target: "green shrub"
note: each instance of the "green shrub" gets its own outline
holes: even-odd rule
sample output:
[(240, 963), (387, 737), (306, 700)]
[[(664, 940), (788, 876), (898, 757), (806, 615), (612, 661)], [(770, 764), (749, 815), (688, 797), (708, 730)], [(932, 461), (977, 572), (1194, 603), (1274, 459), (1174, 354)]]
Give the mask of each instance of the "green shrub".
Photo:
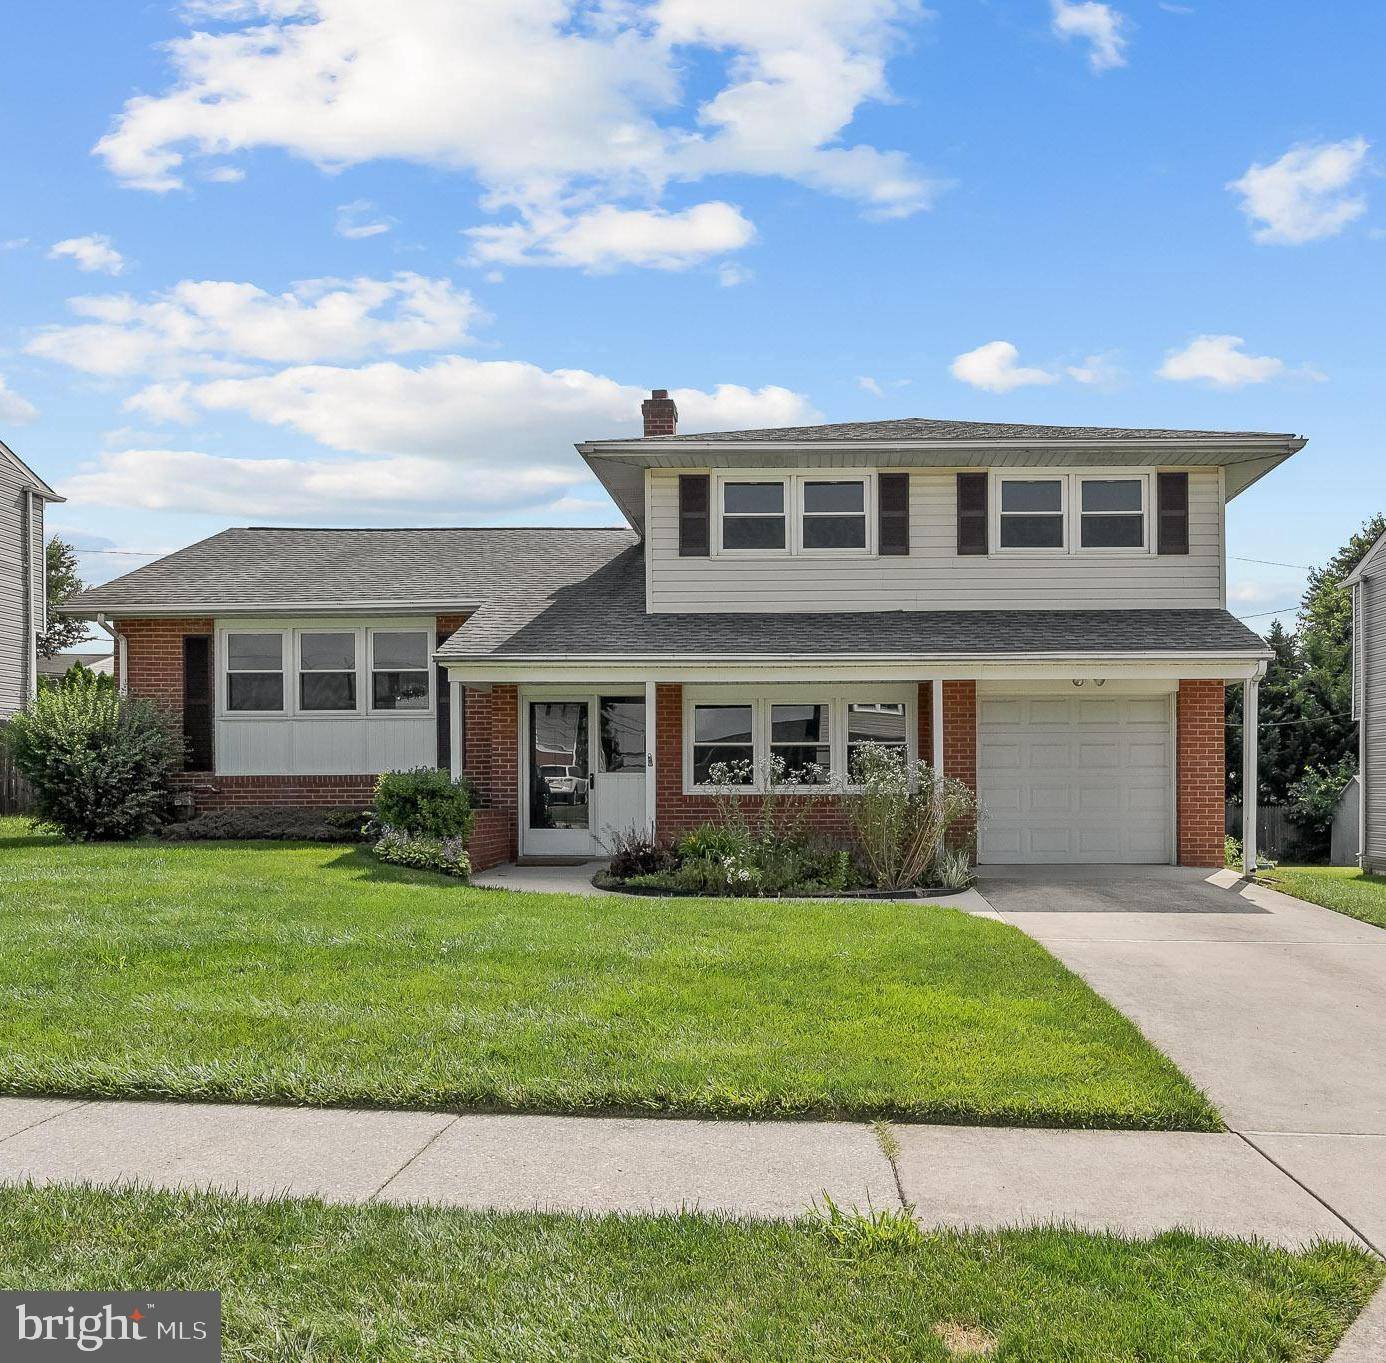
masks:
[(43, 690), (10, 722), (5, 739), (16, 766), (34, 790), (37, 819), (75, 841), (131, 839), (148, 832), (168, 816), (172, 795), (171, 779), (183, 762), (184, 740), (168, 716), (148, 701), (121, 696), (99, 678), (89, 675), (67, 678), (62, 686)]
[(1224, 841), (1224, 863), (1226, 868), (1233, 869), (1240, 871), (1243, 869), (1243, 844), (1241, 839), (1228, 834)]
[(651, 874), (670, 869), (675, 863), (675, 854), (667, 843), (658, 842), (641, 829), (633, 827), (620, 833), (613, 835), (607, 849), (611, 857), (609, 875), (618, 880), (626, 880), (638, 875)]
[(373, 854), (383, 862), (410, 868), (434, 871), (464, 879), (470, 878), (471, 863), (462, 838), (441, 838), (412, 834), (396, 828), (386, 828), (372, 847)]
[(944, 873), (940, 861), (948, 849), (950, 831), (979, 819), (979, 810), (975, 795), (963, 782), (945, 776), (921, 761), (908, 762), (894, 748), (866, 743), (857, 751), (855, 773), (860, 790), (844, 795), (845, 807), (854, 828), (857, 850), (877, 888), (891, 891), (919, 885)]
[(448, 772), (432, 768), (418, 768), (411, 770), (386, 772), (379, 777), (374, 791), (373, 814), (375, 822), (382, 827), (438, 840), (459, 839), (465, 842), (470, 835), (474, 822), (470, 787), (465, 780), (453, 780)]
[(1299, 835), (1286, 850), (1285, 856), (1309, 862), (1326, 860), (1330, 850), (1332, 823), (1343, 791), (1355, 773), (1355, 764), (1351, 758), (1345, 758), (1336, 767), (1327, 770), (1310, 766), (1289, 789), (1288, 814)]
[[(328, 842), (360, 841), (363, 815), (355, 811), (336, 811), (286, 806), (248, 806), (234, 809), (208, 812), (185, 821), (166, 824), (157, 835), (167, 841), (234, 840), (260, 840)], [(333, 816), (346, 815), (355, 824), (345, 823)]]

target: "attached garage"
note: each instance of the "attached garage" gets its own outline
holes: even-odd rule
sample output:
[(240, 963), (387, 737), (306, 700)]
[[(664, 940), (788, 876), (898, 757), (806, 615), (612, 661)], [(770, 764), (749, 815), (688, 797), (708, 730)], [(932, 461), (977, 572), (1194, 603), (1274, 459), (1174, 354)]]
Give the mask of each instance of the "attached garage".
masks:
[(983, 864), (1168, 863), (1174, 861), (1174, 696), (1172, 690), (1131, 694), (1089, 682), (1027, 694), (1008, 688), (978, 688), (978, 793), (986, 814), (980, 836), (979, 859)]

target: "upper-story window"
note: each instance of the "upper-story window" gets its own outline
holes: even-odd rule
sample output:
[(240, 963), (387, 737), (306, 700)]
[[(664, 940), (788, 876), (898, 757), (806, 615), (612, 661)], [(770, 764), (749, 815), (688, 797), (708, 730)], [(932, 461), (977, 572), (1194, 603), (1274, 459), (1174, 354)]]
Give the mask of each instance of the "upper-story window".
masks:
[(784, 550), (787, 546), (786, 485), (783, 480), (771, 481), (727, 481), (722, 484), (722, 522), (721, 545), (724, 550)]
[(1145, 478), (1100, 478), (1080, 477), (1080, 547), (1104, 549), (1143, 549), (1146, 543)]
[(1061, 478), (1005, 478), (1000, 479), (999, 528), (998, 544), (1003, 549), (1063, 549), (1065, 545), (1065, 480)]
[(827, 473), (724, 477), (719, 480), (717, 550), (723, 553), (800, 554), (864, 553), (872, 551), (872, 480), (865, 476), (839, 477)]
[(800, 543), (805, 550), (865, 549), (868, 545), (866, 481), (859, 479), (816, 480), (804, 478), (801, 482), (801, 526)]

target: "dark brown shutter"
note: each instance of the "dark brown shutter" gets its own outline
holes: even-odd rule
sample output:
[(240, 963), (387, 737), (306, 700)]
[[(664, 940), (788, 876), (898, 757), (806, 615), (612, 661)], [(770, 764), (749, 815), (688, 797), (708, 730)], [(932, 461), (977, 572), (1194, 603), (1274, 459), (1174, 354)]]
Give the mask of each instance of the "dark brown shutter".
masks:
[(1158, 524), (1157, 547), (1159, 554), (1189, 554), (1189, 498), (1187, 473), (1162, 472), (1157, 475), (1158, 491)]
[(962, 555), (987, 555), (989, 549), (987, 473), (959, 473), (956, 478), (957, 494), (957, 554)]
[(904, 473), (881, 473), (878, 478), (878, 553), (884, 556), (907, 556), (909, 552), (910, 530), (909, 495), (909, 475)]
[(704, 475), (679, 475), (679, 556), (708, 556), (710, 552), (710, 476)]
[(212, 641), (210, 636), (189, 636), (183, 638), (183, 734), (185, 741), (184, 770), (208, 773), (214, 769), (213, 738), (213, 698)]

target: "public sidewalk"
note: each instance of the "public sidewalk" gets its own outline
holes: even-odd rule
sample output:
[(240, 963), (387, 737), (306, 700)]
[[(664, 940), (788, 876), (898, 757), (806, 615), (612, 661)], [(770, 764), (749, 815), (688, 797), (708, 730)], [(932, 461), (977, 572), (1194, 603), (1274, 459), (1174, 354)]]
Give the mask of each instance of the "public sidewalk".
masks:
[(841, 1207), (897, 1208), (909, 1203), (926, 1226), (993, 1228), (1056, 1221), (1143, 1236), (1179, 1226), (1299, 1247), (1319, 1238), (1362, 1242), (1336, 1213), (1236, 1134), (1098, 1132), (813, 1122), (725, 1122), (675, 1119), (442, 1114), (249, 1106), (5, 1098), (0, 1099), (0, 1181), (63, 1181), (222, 1189), (252, 1196), (299, 1195), (343, 1202), (390, 1201), (501, 1209), (663, 1212), (691, 1209), (755, 1218), (796, 1217), (827, 1195)]

